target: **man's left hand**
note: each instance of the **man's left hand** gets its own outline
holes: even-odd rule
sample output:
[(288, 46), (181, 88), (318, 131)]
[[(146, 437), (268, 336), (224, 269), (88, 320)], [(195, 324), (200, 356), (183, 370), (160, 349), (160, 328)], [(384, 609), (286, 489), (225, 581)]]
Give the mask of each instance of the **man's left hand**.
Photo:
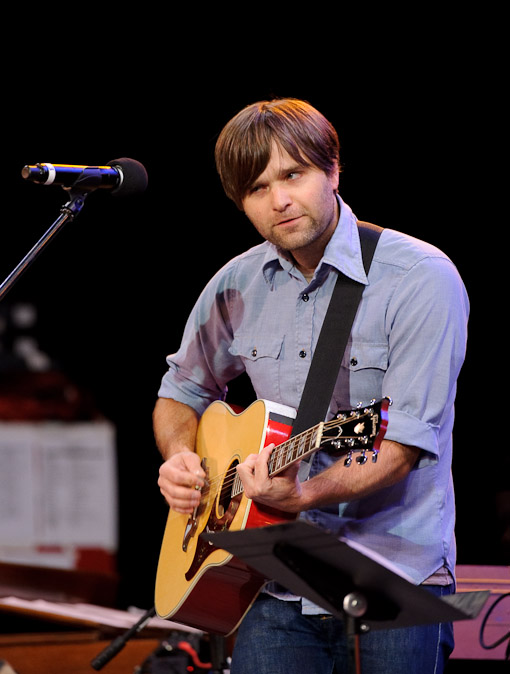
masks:
[(260, 454), (251, 454), (245, 460), (237, 466), (237, 470), (243, 484), (245, 495), (257, 502), (287, 512), (300, 512), (300, 507), (302, 491), (298, 477), (299, 461), (277, 475), (269, 476), (268, 462), (275, 445), (271, 444), (261, 450)]

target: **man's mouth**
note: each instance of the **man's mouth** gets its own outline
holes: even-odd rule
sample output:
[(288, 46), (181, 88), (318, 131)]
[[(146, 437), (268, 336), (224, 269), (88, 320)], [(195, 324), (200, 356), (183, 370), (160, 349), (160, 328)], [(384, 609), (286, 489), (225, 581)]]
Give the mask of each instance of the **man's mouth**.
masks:
[(297, 215), (296, 216), (288, 217), (281, 220), (276, 223), (275, 222), (275, 226), (289, 226), (294, 224), (303, 216)]

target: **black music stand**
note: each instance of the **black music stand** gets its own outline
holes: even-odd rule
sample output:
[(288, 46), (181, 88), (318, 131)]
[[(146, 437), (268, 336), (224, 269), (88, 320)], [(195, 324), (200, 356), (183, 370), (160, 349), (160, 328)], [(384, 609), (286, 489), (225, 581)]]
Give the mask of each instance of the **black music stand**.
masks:
[(333, 615), (344, 620), (349, 641), (351, 666), (353, 672), (360, 673), (359, 636), (373, 629), (386, 629), (476, 618), (490, 594), (487, 590), (455, 594), (442, 598), (437, 597), (411, 582), (391, 568), (390, 564), (370, 551), (344, 539), (340, 539), (302, 520), (294, 522), (253, 529), (202, 534), (204, 539), (236, 556), (266, 578), (275, 580), (295, 594), (307, 598)]

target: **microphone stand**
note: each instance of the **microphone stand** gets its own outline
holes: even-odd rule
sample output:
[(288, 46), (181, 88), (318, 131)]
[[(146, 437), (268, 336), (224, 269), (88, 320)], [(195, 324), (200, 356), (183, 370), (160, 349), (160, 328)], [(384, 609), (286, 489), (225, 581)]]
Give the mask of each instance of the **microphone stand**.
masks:
[(115, 639), (98, 655), (90, 663), (93, 669), (100, 670), (122, 650), (129, 640), (144, 628), (149, 621), (156, 613), (155, 608), (153, 607), (143, 614), (139, 621), (124, 633)]
[(67, 222), (75, 219), (82, 209), (88, 192), (87, 190), (74, 190), (72, 187), (69, 192), (71, 198), (67, 203), (63, 205), (60, 212), (61, 214), (47, 231), (7, 277), (0, 286), (0, 302), (23, 273), (38, 256), (47, 244), (51, 241)]
[[(153, 606), (141, 616), (141, 618), (130, 628), (107, 645), (91, 662), (91, 666), (94, 670), (99, 671), (115, 657), (116, 657), (129, 641), (145, 628), (148, 623), (156, 614), (156, 608)], [(205, 663), (199, 662), (196, 658), (192, 656), (195, 663), (199, 668), (203, 670), (207, 669), (211, 674), (221, 674), (229, 667), (226, 654), (225, 642), (222, 636), (213, 634), (209, 634), (209, 642), (211, 654), (211, 663)], [(189, 649), (193, 650), (191, 644)], [(183, 648), (185, 652), (188, 650)]]

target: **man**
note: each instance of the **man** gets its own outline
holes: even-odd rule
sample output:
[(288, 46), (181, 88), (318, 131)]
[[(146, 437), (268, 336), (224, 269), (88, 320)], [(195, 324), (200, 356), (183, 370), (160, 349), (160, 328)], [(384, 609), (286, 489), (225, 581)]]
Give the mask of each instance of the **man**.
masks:
[[(206, 285), (187, 323), (179, 352), (170, 356), (154, 413), (155, 437), (164, 459), (158, 480), (162, 492), (174, 512), (189, 513), (198, 505), (205, 475), (193, 449), (198, 420), (210, 402), (226, 394), (228, 381), (247, 371), (257, 397), (297, 408), (336, 278), (340, 272), (365, 285), (328, 414), (388, 395), (392, 399), (387, 430), (378, 462), (348, 467), (321, 451), (314, 455), (308, 479), (300, 483), (297, 464), (269, 479), (267, 465), (271, 448), (250, 456), (237, 467), (247, 498), (295, 514), (366, 546), (394, 563), (403, 573), (438, 596), (454, 592), (454, 499), (451, 475), (451, 438), (456, 381), (464, 358), (468, 304), (464, 287), (452, 262), (439, 249), (390, 229), (382, 232), (367, 279), (363, 266), (356, 217), (338, 195), (339, 147), (335, 129), (316, 109), (301, 100), (287, 99), (251, 104), (225, 126), (216, 145), (216, 164), (225, 190), (266, 241), (232, 260)], [(348, 666), (343, 624), (320, 608), (274, 584), (262, 592), (239, 627), (231, 672), (345, 672)], [(452, 625), (437, 625), (367, 634), (361, 638), (363, 672), (441, 672), (452, 648)]]

